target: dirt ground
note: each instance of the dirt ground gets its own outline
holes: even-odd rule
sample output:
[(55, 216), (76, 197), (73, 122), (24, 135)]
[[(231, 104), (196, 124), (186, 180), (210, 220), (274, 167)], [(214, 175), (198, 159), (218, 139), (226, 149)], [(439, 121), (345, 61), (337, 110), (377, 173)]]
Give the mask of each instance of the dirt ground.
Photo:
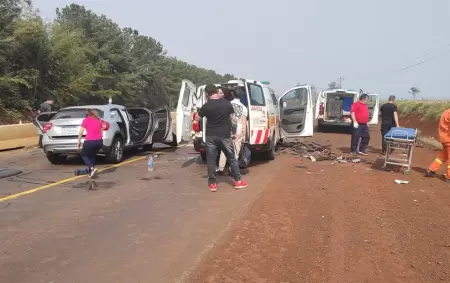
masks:
[[(412, 172), (406, 176), (394, 168), (381, 170), (381, 157), (379, 151), (381, 137), (377, 128), (371, 131), (372, 154), (362, 163), (333, 164), (329, 161), (314, 162), (292, 155), (279, 155), (283, 168), (276, 179), (269, 182), (257, 201), (250, 207), (248, 212), (204, 259), (189, 282), (336, 282), (387, 282), (450, 282), (450, 185), (438, 179), (425, 179), (422, 174), (437, 153), (431, 149), (415, 148)], [(348, 151), (349, 136), (344, 134), (318, 133), (312, 140), (319, 142), (331, 142), (336, 152)], [(395, 179), (408, 180), (409, 184), (395, 184)]]

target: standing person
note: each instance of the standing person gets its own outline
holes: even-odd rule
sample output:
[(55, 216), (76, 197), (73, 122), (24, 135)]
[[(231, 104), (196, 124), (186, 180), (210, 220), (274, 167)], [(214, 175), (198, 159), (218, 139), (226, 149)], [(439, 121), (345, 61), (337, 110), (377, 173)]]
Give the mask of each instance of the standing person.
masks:
[[(54, 102), (53, 98), (49, 97), (47, 100), (40, 104), (38, 111), (38, 115), (39, 114), (47, 113), (52, 111), (52, 106), (54, 103)], [(39, 136), (39, 142), (38, 144), (41, 149), (42, 147), (42, 142), (43, 136), (41, 133)]]
[[(351, 141), (351, 153), (353, 154), (368, 155), (367, 151), (367, 147), (369, 143), (370, 139), (370, 135), (368, 126), (369, 116), (368, 106), (367, 104), (370, 97), (366, 94), (361, 94), (360, 98), (358, 102), (352, 104), (351, 109), (351, 115), (353, 126)], [(359, 148), (357, 147), (359, 143)]]
[(210, 191), (214, 192), (217, 190), (216, 177), (216, 170), (217, 166), (216, 162), (218, 154), (218, 149), (222, 150), (229, 161), (231, 172), (234, 178), (236, 189), (244, 188), (249, 185), (241, 179), (238, 163), (236, 159), (231, 136), (232, 120), (236, 119), (234, 109), (230, 101), (220, 98), (216, 86), (212, 85), (207, 85), (205, 91), (210, 99), (205, 103), (199, 111), (196, 119), (199, 120), (204, 117), (207, 117), (206, 130), (206, 145), (208, 176), (208, 182)]
[(389, 131), (392, 127), (399, 127), (399, 122), (397, 110), (397, 107), (395, 103), (395, 96), (391, 95), (390, 97), (389, 95), (388, 103), (383, 104), (380, 109), (381, 121), (381, 125), (382, 147), (382, 153), (385, 154), (386, 152), (386, 144), (384, 140), (384, 137)]
[[(235, 126), (232, 126), (232, 131), (234, 130), (236, 131), (231, 133), (235, 136), (232, 141), (234, 146), (236, 159), (238, 159), (242, 143), (245, 139), (246, 135), (247, 123), (248, 111), (246, 107), (240, 101), (241, 97), (240, 92), (231, 91), (234, 99), (231, 101), (234, 111), (236, 118), (236, 122)], [(218, 173), (223, 174), (227, 160), (225, 154), (222, 152), (220, 156)]]
[(52, 106), (54, 103), (54, 102), (53, 98), (48, 97), (47, 100), (40, 104), (39, 110), (38, 113), (39, 114), (50, 112), (52, 111)]
[(450, 109), (446, 109), (441, 116), (438, 127), (438, 139), (441, 144), (443, 148), (441, 152), (440, 152), (438, 156), (429, 167), (427, 172), (425, 176), (428, 177), (432, 177), (436, 176), (436, 172), (440, 167), (443, 163), (447, 162), (447, 172), (445, 178), (446, 182), (450, 183), (450, 165), (449, 161), (450, 157)]
[(86, 135), (81, 151), (81, 156), (88, 169), (89, 177), (93, 177), (97, 170), (95, 166), (96, 155), (103, 146), (103, 121), (99, 118), (98, 110), (94, 109), (88, 109), (86, 118), (82, 122), (78, 137), (78, 148), (81, 149), (81, 138), (86, 130)]

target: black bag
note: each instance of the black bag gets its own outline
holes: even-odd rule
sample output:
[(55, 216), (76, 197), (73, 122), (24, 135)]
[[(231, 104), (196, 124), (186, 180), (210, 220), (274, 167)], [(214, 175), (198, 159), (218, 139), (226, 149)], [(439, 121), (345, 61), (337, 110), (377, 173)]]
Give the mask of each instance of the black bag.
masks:
[(247, 169), (251, 161), (251, 152), (247, 144), (243, 143), (241, 144), (241, 148), (238, 160), (238, 164), (240, 169)]

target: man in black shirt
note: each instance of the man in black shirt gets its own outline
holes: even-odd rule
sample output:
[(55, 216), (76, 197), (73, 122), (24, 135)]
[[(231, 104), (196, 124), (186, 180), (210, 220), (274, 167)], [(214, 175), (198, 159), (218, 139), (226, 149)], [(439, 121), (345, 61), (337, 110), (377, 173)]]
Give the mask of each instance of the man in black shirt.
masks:
[(232, 119), (236, 119), (233, 106), (229, 101), (220, 97), (216, 86), (212, 85), (207, 85), (204, 91), (208, 94), (209, 100), (202, 107), (198, 113), (197, 119), (199, 120), (204, 117), (207, 117), (206, 130), (206, 146), (209, 188), (213, 192), (217, 190), (216, 177), (216, 171), (217, 167), (216, 160), (220, 149), (225, 154), (231, 169), (231, 173), (234, 177), (236, 189), (244, 188), (248, 186), (247, 182), (242, 181), (237, 160), (236, 161), (235, 152), (233, 145), (231, 136), (232, 126)]
[(387, 132), (393, 127), (399, 127), (397, 108), (395, 104), (395, 96), (391, 95), (389, 98), (388, 103), (383, 104), (380, 109), (381, 123), (382, 146), (382, 153), (385, 154), (386, 152), (386, 144), (384, 141), (384, 137)]

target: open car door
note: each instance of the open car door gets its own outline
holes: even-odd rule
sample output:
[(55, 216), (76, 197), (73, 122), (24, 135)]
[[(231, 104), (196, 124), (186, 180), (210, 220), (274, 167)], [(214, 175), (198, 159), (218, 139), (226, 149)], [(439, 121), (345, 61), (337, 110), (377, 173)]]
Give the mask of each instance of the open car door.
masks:
[(155, 116), (156, 120), (155, 123), (157, 123), (157, 128), (156, 128), (154, 133), (153, 134), (153, 142), (160, 142), (164, 141), (169, 138), (169, 134), (173, 133), (172, 132), (172, 129), (170, 111), (168, 107), (166, 107), (162, 108), (154, 109), (153, 112)]
[(311, 87), (308, 85), (302, 85), (291, 89), (278, 98), (278, 103), (280, 119), (280, 130), (281, 138), (293, 138), (309, 136), (313, 136), (314, 116), (312, 102), (312, 98)]
[(42, 135), (43, 133), (43, 128), (44, 124), (48, 122), (55, 116), (57, 112), (55, 111), (53, 112), (46, 112), (38, 115), (33, 121), (33, 123), (35, 126), (39, 135)]
[(191, 82), (187, 80), (182, 80), (182, 83), (179, 95), (178, 103), (176, 113), (176, 138), (178, 144), (184, 141), (186, 142), (191, 140), (192, 126), (192, 114), (193, 102), (195, 97), (196, 91), (196, 86)]
[(368, 94), (369, 98), (368, 104), (369, 114), (369, 125), (373, 125), (378, 124), (379, 116), (379, 95), (377, 94)]
[(127, 108), (126, 110), (131, 118), (129, 122), (129, 133), (131, 141), (135, 144), (141, 143), (145, 141), (151, 132), (153, 128), (153, 122), (154, 124), (153, 118), (154, 116), (151, 111), (145, 108), (141, 107), (137, 107), (135, 108)]

